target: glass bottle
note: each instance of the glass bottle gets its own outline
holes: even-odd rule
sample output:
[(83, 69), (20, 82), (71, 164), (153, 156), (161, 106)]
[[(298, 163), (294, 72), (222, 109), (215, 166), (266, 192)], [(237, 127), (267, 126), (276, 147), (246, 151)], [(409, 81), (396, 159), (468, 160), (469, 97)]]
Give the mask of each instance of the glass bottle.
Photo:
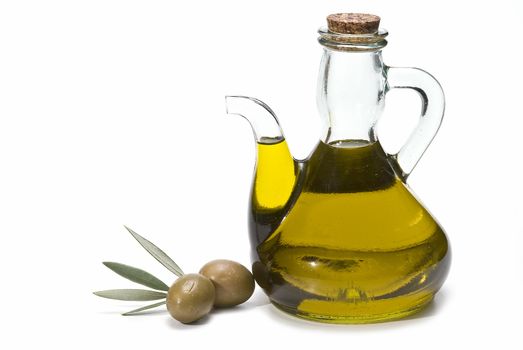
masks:
[[(414, 68), (393, 68), (383, 64), (382, 51), (386, 44), (387, 31), (379, 28), (379, 17), (366, 14), (335, 14), (328, 17), (329, 29), (319, 29), (319, 42), (324, 48), (318, 80), (317, 102), (323, 125), (320, 141), (307, 159), (297, 160), (292, 157), (274, 112), (260, 100), (243, 96), (227, 96), (228, 113), (244, 116), (252, 125), (257, 144), (257, 157), (249, 213), (249, 226), (254, 276), (276, 307), (293, 315), (318, 321), (341, 323), (360, 323), (384, 321), (404, 317), (420, 310), (430, 302), (445, 280), (450, 264), (450, 247), (443, 229), (415, 196), (405, 182), (438, 130), (444, 113), (444, 95), (439, 83), (427, 72)], [(418, 124), (406, 143), (397, 154), (389, 154), (381, 147), (375, 126), (384, 109), (387, 92), (395, 88), (409, 88), (418, 92), (422, 101), (422, 111)]]

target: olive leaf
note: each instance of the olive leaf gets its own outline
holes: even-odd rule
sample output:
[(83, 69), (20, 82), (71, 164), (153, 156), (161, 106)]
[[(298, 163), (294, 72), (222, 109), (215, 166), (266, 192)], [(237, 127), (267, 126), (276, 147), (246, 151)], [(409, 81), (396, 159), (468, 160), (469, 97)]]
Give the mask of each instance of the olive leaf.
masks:
[(159, 262), (164, 266), (170, 271), (176, 275), (180, 277), (184, 274), (180, 267), (164, 252), (159, 248), (155, 245), (126, 226), (124, 226), (131, 234), (142, 246), (146, 250)]
[(126, 312), (121, 315), (126, 316), (128, 316), (135, 315), (143, 311), (158, 307), (159, 306), (166, 304), (166, 301), (162, 301), (157, 303), (156, 303), (142, 307)]
[(143, 270), (127, 265), (119, 263), (113, 262), (103, 262), (104, 265), (116, 273), (125, 278), (136, 283), (158, 290), (168, 291), (169, 287), (163, 282), (159, 279), (151, 274)]
[(115, 289), (113, 290), (107, 290), (94, 292), (92, 293), (98, 296), (110, 299), (130, 301), (148, 301), (162, 299), (166, 298), (167, 294), (163, 292), (152, 291), (148, 290), (136, 289)]

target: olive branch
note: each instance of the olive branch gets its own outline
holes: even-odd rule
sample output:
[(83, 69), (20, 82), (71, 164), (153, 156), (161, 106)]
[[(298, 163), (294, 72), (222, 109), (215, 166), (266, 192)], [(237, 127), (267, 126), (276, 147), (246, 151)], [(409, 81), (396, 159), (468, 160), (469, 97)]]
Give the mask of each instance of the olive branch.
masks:
[[(134, 315), (147, 310), (166, 304), (167, 291), (170, 289), (165, 283), (158, 278), (144, 270), (131, 266), (115, 262), (102, 262), (105, 266), (117, 274), (131, 281), (150, 288), (153, 290), (141, 289), (117, 289), (105, 290), (93, 292), (97, 296), (110, 299), (129, 301), (150, 301), (163, 299), (162, 301), (148, 305), (123, 313), (124, 316)], [(160, 263), (179, 278), (184, 275), (182, 270), (168, 255), (154, 244), (131, 229), (126, 226), (124, 226), (131, 235), (137, 240), (140, 245)]]

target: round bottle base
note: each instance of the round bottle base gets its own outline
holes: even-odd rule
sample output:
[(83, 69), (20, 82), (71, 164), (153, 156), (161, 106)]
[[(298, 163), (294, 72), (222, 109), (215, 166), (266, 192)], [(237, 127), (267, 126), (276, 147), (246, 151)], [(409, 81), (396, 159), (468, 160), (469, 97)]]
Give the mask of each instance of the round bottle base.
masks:
[(408, 295), (399, 297), (368, 302), (352, 303), (339, 301), (305, 300), (296, 308), (283, 305), (273, 300), (270, 301), (275, 307), (284, 312), (293, 316), (304, 319), (319, 322), (341, 324), (356, 324), (375, 323), (391, 321), (406, 317), (421, 311), (433, 300), (434, 294), (430, 293), (422, 296), (418, 295)]

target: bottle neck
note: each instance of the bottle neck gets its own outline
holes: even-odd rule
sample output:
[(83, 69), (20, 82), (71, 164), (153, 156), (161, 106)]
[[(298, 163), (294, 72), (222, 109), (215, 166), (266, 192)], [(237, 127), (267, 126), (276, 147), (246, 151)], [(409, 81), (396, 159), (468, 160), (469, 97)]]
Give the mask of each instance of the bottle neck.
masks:
[(384, 66), (380, 50), (363, 52), (345, 51), (338, 51), (325, 48), (321, 63), (318, 83), (317, 100), (319, 112), (323, 121), (323, 130), (322, 141), (332, 145), (347, 145), (346, 141), (353, 141), (347, 144), (353, 144), (356, 140), (364, 143), (376, 141), (374, 127), (382, 112), (384, 105), (384, 97), (386, 81), (384, 73)]

